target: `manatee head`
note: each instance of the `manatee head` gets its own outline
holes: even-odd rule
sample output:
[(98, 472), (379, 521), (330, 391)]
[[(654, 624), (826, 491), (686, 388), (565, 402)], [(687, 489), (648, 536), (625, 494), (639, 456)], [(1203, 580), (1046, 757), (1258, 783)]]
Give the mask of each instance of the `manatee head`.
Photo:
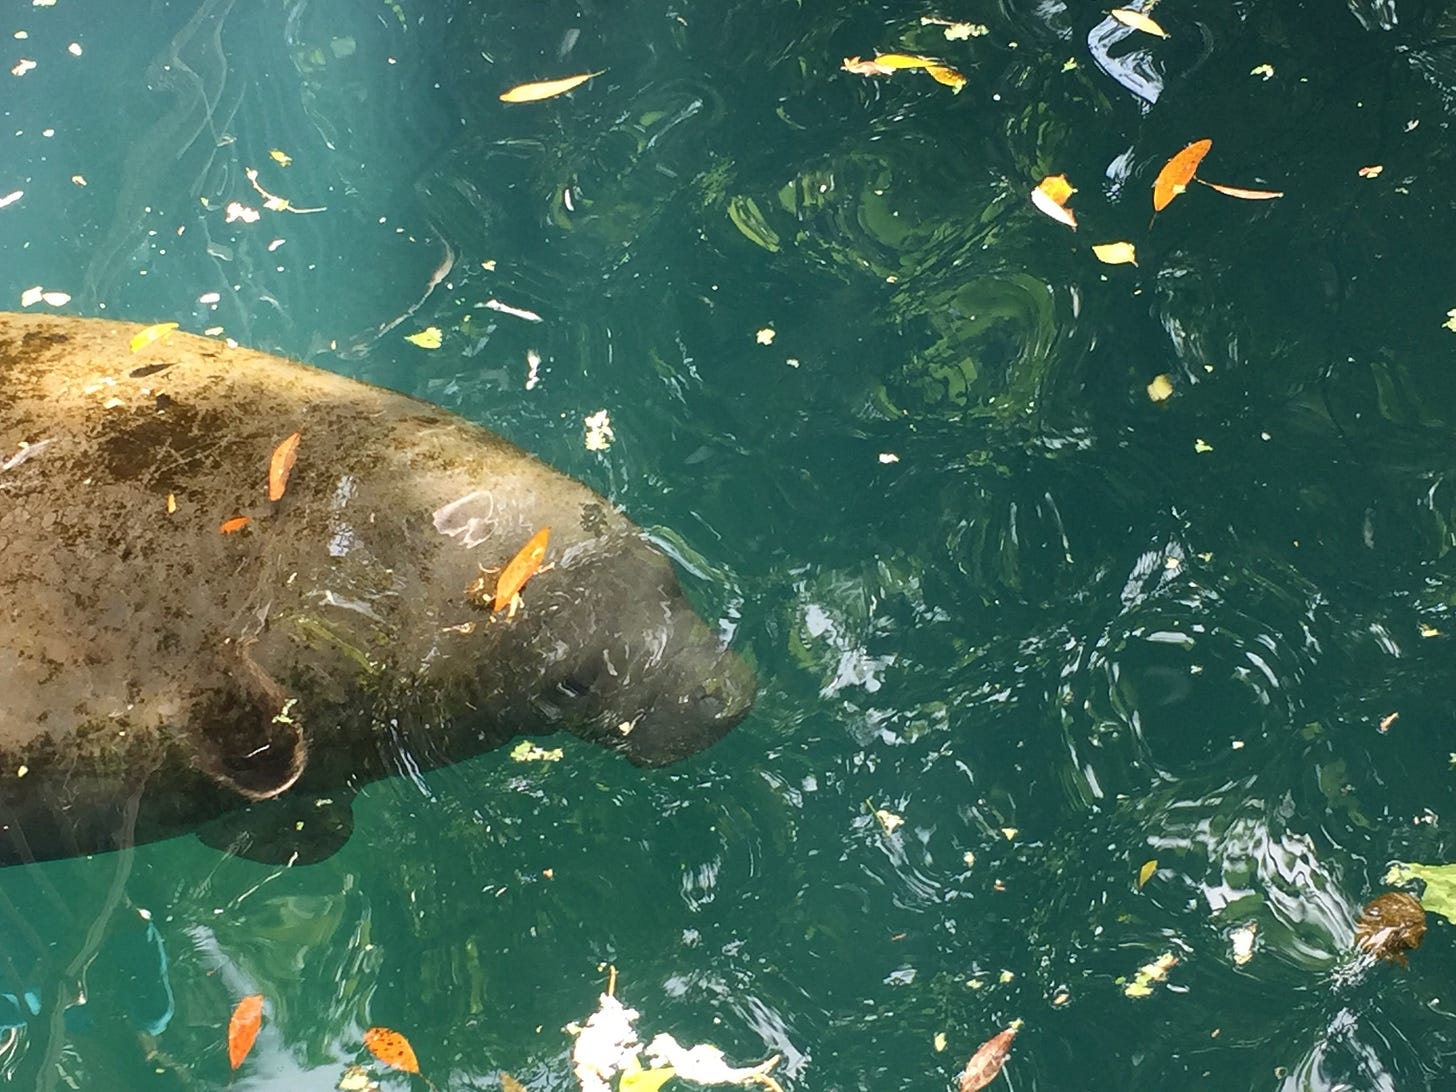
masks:
[[(451, 541), (434, 566), (437, 587), (443, 585), (450, 602), (440, 607), (440, 619), (469, 618), (467, 624), (443, 627), (450, 653), (439, 665), (459, 683), (462, 671), (471, 674), (464, 703), (495, 727), (492, 736), (503, 737), (562, 729), (621, 753), (635, 764), (655, 767), (689, 757), (717, 742), (749, 712), (757, 686), (753, 670), (714, 633), (684, 597), (671, 561), (626, 520), (596, 511), (575, 528), (558, 519), (548, 556), (548, 563), (521, 588), (522, 605), (514, 614), (492, 610), (485, 603), (466, 608), (454, 588), (480, 569), (477, 560), (508, 558), (500, 543), (523, 541), (530, 534), (525, 525), (505, 536), (499, 530), (500, 505), (486, 506), (477, 492), (444, 515), (437, 511), (435, 525)], [(471, 510), (492, 512), (493, 522), (457, 516)]]
[(532, 581), (522, 612), (513, 620), (497, 619), (492, 625), (507, 629), (520, 623), (541, 674), (532, 689), (535, 714), (586, 739), (621, 752), (636, 765), (658, 766), (689, 757), (717, 742), (748, 713), (757, 691), (753, 670), (720, 640), (686, 600), (669, 560), (634, 533), (600, 541), (563, 555), (557, 569)]

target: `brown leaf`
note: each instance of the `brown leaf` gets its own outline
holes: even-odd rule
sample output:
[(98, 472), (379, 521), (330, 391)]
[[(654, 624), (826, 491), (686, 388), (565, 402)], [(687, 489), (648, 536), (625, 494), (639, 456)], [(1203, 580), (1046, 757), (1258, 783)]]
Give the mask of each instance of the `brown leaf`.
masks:
[(291, 470), (294, 466), (301, 437), (300, 433), (294, 432), (278, 444), (271, 456), (268, 477), (268, 499), (274, 503), (284, 496)]
[(260, 1030), (263, 1011), (264, 998), (262, 994), (247, 995), (237, 1003), (230, 1017), (227, 1035), (228, 1052), (231, 1068), (237, 1070), (251, 1049)]
[(508, 1073), (500, 1071), (499, 1075), (502, 1087), (502, 1092), (527, 1092), (526, 1086), (520, 1082)]
[(386, 1065), (419, 1076), (420, 1070), (416, 1056), (410, 1044), (404, 1035), (391, 1029), (377, 1026), (364, 1031), (363, 1039), (364, 1045), (378, 1061)]
[(1212, 139), (1204, 139), (1189, 144), (1166, 163), (1156, 177), (1153, 188), (1153, 204), (1155, 211), (1161, 211), (1178, 195), (1185, 191), (1188, 184), (1193, 178), (1201, 161), (1211, 151)]
[(1023, 1021), (1018, 1019), (981, 1045), (969, 1060), (959, 1079), (959, 1092), (977, 1092), (992, 1082), (1000, 1072), (1009, 1056), (1012, 1043)]
[(1426, 913), (1419, 900), (1407, 892), (1387, 892), (1370, 901), (1363, 909), (1355, 930), (1355, 944), (1362, 950), (1381, 959), (1394, 961), (1403, 966), (1407, 965), (1406, 951), (1420, 947), (1426, 930)]

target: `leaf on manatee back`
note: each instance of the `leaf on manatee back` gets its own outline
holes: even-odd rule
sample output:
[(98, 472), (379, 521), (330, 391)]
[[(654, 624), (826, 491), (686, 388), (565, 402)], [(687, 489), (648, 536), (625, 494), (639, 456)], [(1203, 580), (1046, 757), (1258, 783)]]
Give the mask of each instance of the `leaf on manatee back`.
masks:
[(243, 997), (234, 1008), (228, 1024), (227, 1041), (230, 1065), (233, 1070), (237, 1070), (251, 1049), (260, 1030), (263, 1011), (264, 997), (260, 993)]
[(268, 499), (273, 502), (280, 500), (285, 492), (290, 474), (296, 460), (298, 447), (301, 439), (300, 433), (294, 432), (279, 443), (273, 452), (270, 460), (268, 478)]
[(1164, 164), (1155, 180), (1153, 188), (1153, 204), (1155, 211), (1161, 211), (1177, 196), (1184, 192), (1196, 173), (1198, 166), (1211, 149), (1212, 139), (1202, 139), (1188, 145)]
[(1216, 191), (1227, 196), (1247, 200), (1266, 200), (1284, 197), (1284, 191), (1271, 191), (1228, 186), (1199, 180), (1203, 184)]
[(527, 1092), (526, 1086), (508, 1073), (500, 1071), (499, 1076), (502, 1088), (502, 1092)]
[(250, 517), (246, 516), (236, 516), (225, 521), (220, 525), (219, 530), (221, 534), (233, 534), (239, 532), (250, 523)]
[(545, 557), (550, 534), (550, 528), (544, 528), (535, 534), (503, 569), (497, 582), (494, 604), (495, 611), (506, 609), (525, 584), (539, 569)]
[(1030, 196), (1035, 207), (1046, 215), (1076, 230), (1077, 225), (1074, 213), (1070, 209), (1065, 207), (1067, 201), (1076, 191), (1063, 175), (1047, 176), (1033, 189)]
[(1168, 33), (1153, 19), (1142, 12), (1126, 8), (1112, 9), (1109, 14), (1120, 23), (1131, 28), (1165, 39), (1169, 37)]
[(603, 74), (603, 70), (552, 80), (526, 83), (513, 87), (500, 95), (500, 101), (511, 103), (521, 103), (541, 101), (559, 96), (578, 87), (596, 76)]
[(377, 1060), (386, 1065), (416, 1075), (421, 1075), (416, 1055), (406, 1037), (399, 1032), (388, 1028), (376, 1026), (366, 1030), (363, 1036), (363, 1044)]
[(134, 353), (154, 342), (166, 339), (175, 330), (179, 328), (179, 322), (166, 322), (151, 325), (141, 330), (130, 339), (130, 351)]
[(999, 1074), (1008, 1058), (1012, 1042), (1023, 1023), (1018, 1019), (981, 1045), (969, 1060), (959, 1079), (959, 1092), (977, 1092), (992, 1082)]

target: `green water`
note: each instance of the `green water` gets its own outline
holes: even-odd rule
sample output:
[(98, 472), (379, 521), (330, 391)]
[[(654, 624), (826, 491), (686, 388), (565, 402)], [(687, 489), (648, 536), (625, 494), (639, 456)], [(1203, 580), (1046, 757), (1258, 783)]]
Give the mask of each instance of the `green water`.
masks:
[[(4, 84), (0, 193), (25, 192), (0, 211), (0, 303), (36, 284), (71, 294), (65, 312), (178, 322), (432, 399), (496, 429), (613, 498), (675, 556), (698, 608), (758, 666), (762, 692), (754, 714), (718, 747), (679, 766), (649, 773), (566, 737), (559, 764), (516, 764), (505, 753), (364, 790), (351, 843), (323, 864), (283, 871), (220, 855), (191, 839), (0, 874), (0, 994), (34, 989), (42, 1012), (0, 1038), (8, 1081), (37, 1089), (226, 1088), (224, 1026), (239, 995), (265, 993), (270, 1015), (234, 1089), (332, 1089), (372, 1024), (400, 1029), (439, 1088), (495, 1090), (505, 1069), (535, 1092), (576, 1089), (563, 1025), (592, 1012), (610, 964), (644, 1034), (715, 1044), (742, 1066), (776, 1054), (785, 1090), (948, 1089), (974, 1047), (1015, 1018), (1025, 1021), (999, 1088), (1403, 1090), (1456, 1088), (1452, 929), (1437, 915), (1408, 969), (1351, 959), (1353, 922), (1392, 861), (1448, 862), (1453, 785), (1456, 408), (1451, 121), (1456, 105), (1456, 20), (1435, 4), (1164, 1), (1165, 41), (1116, 26), (1096, 4), (536, 3), (328, 0), (26, 4), (4, 6), (8, 63), (37, 64)], [(1246, 202), (1195, 185), (1153, 220), (1148, 191), (1164, 160), (1200, 137), (1214, 140), (1199, 177), (1286, 196)], [(874, 79), (839, 71), (845, 56), (932, 53), (966, 75), (959, 95), (914, 70)], [(515, 107), (497, 99), (512, 84), (605, 69), (570, 97)], [(1030, 206), (1036, 181), (1065, 172), (1075, 187), (1076, 234)], [(1165, 952), (1179, 961), (1147, 999), (1125, 997), (1124, 982)], [(585, 448), (582, 418), (606, 408), (617, 439), (604, 453)], [(1090, 243), (1134, 241), (1138, 267), (1099, 265)], [(987, 34), (950, 42), (925, 14), (984, 24)], [(266, 211), (245, 170), (266, 189), (318, 214)], [(1257, 923), (1254, 958), (1235, 963), (1230, 934)], [(232, 200), (261, 209), (258, 224), (225, 222)], [(403, 338), (433, 324), (445, 340), (430, 352)], [(539, 314), (540, 323), (478, 306), (490, 299)], [(1163, 373), (1175, 393), (1154, 404), (1145, 387)], [(385, 1088), (422, 1082), (373, 1066)]]

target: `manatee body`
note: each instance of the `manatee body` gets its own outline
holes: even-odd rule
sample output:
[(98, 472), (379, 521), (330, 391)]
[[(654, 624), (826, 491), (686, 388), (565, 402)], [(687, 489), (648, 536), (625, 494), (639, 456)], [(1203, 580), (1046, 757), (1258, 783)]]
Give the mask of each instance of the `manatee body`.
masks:
[[(482, 428), (426, 403), (283, 359), (176, 332), (133, 353), (134, 324), (0, 313), (0, 864), (92, 853), (202, 828), (249, 856), (282, 860), (323, 856), (347, 835), (350, 788), (376, 778), (437, 767), (481, 753), (520, 733), (566, 728), (644, 765), (668, 764), (713, 744), (748, 712), (756, 688), (751, 670), (716, 638), (683, 597), (670, 562), (601, 496)], [(551, 529), (545, 566), (527, 582), (515, 616), (492, 610), (490, 568), (504, 566), (541, 528)], [(270, 457), (282, 439), (300, 433), (297, 458), (281, 500), (268, 500)], [(246, 515), (241, 531), (220, 529)]]

